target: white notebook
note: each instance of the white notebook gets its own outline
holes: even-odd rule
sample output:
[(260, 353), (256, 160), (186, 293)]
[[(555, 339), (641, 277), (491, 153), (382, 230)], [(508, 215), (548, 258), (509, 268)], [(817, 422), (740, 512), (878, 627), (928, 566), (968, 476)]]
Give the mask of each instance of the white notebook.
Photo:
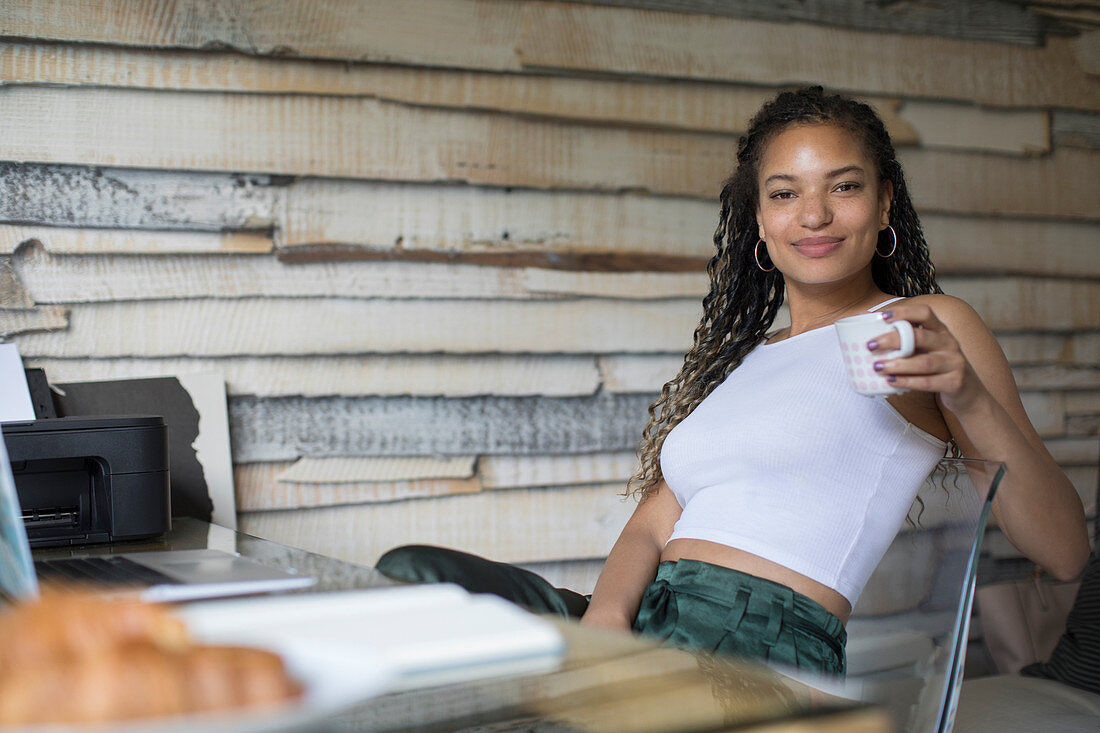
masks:
[(436, 584), (192, 603), (178, 610), (195, 637), (202, 642), (257, 645), (274, 648), (309, 647), (347, 655), (350, 660), (361, 654), (376, 659), (393, 675), (389, 691), (508, 675), (544, 672), (559, 667), (565, 648), (564, 639), (552, 623), (494, 596), (470, 594), (456, 585)]

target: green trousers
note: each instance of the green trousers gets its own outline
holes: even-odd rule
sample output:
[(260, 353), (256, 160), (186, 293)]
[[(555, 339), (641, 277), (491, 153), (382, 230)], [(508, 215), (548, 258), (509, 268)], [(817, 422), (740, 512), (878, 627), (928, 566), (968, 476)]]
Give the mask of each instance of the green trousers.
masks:
[[(844, 675), (846, 633), (840, 621), (814, 601), (782, 585), (726, 568), (692, 560), (660, 563), (655, 580), (646, 589), (633, 628), (637, 633), (660, 640), (664, 644), (695, 650), (757, 658), (773, 664), (791, 666), (807, 671)], [(428, 546), (405, 546), (389, 551), (379, 559), (375, 569), (394, 579), (415, 582), (452, 582), (473, 592), (492, 593), (537, 612), (577, 618), (584, 614), (588, 598), (567, 589), (558, 589), (536, 574), (511, 565), (444, 548)]]
[(840, 620), (815, 601), (780, 584), (730, 569), (693, 560), (660, 563), (656, 578), (646, 590), (632, 629), (643, 635), (659, 639), (670, 645), (723, 654), (752, 657), (769, 663), (829, 674), (844, 675), (846, 668), (845, 646), (847, 634)]

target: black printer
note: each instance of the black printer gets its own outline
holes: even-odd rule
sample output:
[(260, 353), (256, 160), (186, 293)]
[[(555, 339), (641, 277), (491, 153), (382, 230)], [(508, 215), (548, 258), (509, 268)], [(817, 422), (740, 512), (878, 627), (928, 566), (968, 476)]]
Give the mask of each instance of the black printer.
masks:
[(24, 423), (6, 423), (1, 426), (30, 543), (35, 546), (99, 543), (156, 536), (170, 529), (168, 437), (165, 419), (158, 416), (100, 416), (47, 418)]

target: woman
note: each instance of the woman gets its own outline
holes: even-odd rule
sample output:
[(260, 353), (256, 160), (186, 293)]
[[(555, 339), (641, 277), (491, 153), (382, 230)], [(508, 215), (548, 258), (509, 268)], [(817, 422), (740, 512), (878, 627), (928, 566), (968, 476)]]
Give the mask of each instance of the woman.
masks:
[[(892, 144), (880, 119), (868, 106), (813, 88), (781, 94), (757, 113), (739, 146), (736, 170), (724, 187), (703, 318), (682, 368), (650, 410), (634, 492), (641, 500), (608, 557), (588, 606), (565, 593), (566, 613), (583, 609), (582, 624), (641, 632), (677, 645), (756, 656), (819, 671), (844, 673), (844, 624), (860, 591), (926, 477), (952, 440), (964, 456), (1004, 461), (1009, 468), (992, 507), (1005, 533), (1018, 549), (1059, 578), (1075, 577), (1084, 566), (1088, 548), (1082, 503), (1028, 421), (1006, 360), (990, 330), (967, 304), (940, 291)], [(876, 362), (873, 368), (906, 393), (873, 401), (852, 391), (840, 365), (834, 321), (884, 307), (884, 321), (907, 320), (916, 328), (913, 356)], [(384, 557), (378, 568), (397, 577), (455, 580), (547, 611), (564, 608), (544, 582), (513, 568), (452, 553), (427, 559), (422, 548)], [(880, 354), (897, 349), (899, 337), (884, 324), (884, 334), (867, 346)], [(785, 293), (792, 325), (769, 334)], [(408, 568), (434, 564), (426, 576)]]

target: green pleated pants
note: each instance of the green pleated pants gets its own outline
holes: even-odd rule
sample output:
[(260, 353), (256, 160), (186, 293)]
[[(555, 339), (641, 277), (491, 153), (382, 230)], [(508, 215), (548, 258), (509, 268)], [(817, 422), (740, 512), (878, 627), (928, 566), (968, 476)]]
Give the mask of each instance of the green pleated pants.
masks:
[(840, 620), (816, 602), (780, 584), (730, 569), (693, 560), (660, 563), (656, 579), (646, 589), (633, 628), (638, 633), (661, 640), (666, 644), (698, 650), (757, 658), (775, 665), (784, 665), (821, 673), (843, 675), (846, 669), (845, 646), (847, 635)]

